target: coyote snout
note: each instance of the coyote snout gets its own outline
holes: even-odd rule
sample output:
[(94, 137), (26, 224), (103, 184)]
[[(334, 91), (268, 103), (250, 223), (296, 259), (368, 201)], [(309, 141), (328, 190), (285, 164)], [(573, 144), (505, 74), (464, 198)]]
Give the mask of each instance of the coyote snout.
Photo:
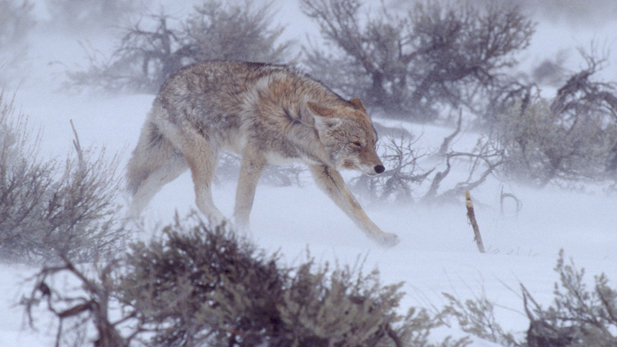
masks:
[(212, 223), (217, 224), (225, 219), (212, 200), (211, 187), (220, 150), (228, 150), (242, 156), (234, 213), (234, 220), (239, 227), (247, 227), (259, 177), (267, 165), (299, 161), (307, 164), (317, 184), (369, 237), (386, 246), (394, 246), (399, 238), (394, 234), (384, 232), (371, 221), (349, 190), (338, 170), (345, 169), (357, 170), (371, 177), (386, 171), (376, 152), (377, 134), (364, 107), (359, 99), (344, 100), (320, 83), (297, 71), (283, 66), (253, 63), (210, 62), (190, 66), (175, 73), (162, 86), (142, 130), (138, 144), (128, 165), (128, 185), (134, 194), (130, 213), (136, 217), (161, 187), (189, 169), (194, 183), (197, 207)]

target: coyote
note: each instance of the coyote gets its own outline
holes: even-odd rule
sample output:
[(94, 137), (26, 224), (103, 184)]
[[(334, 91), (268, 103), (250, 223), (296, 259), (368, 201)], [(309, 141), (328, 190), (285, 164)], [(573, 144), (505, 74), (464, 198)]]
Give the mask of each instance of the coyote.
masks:
[(317, 184), (355, 223), (367, 236), (385, 246), (392, 246), (398, 243), (398, 235), (384, 232), (370, 220), (348, 188), (338, 170), (351, 169), (373, 177), (382, 173), (385, 169), (375, 150), (377, 134), (365, 109), (359, 99), (345, 100), (317, 81), (294, 69), (281, 65), (235, 62), (208, 62), (188, 66), (171, 75), (162, 86), (142, 129), (138, 143), (128, 164), (128, 189), (133, 193), (129, 214), (138, 217), (151, 198), (166, 184), (175, 179), (188, 168), (192, 175), (198, 208), (215, 226), (226, 219), (213, 203), (211, 188), (220, 150), (233, 151), (242, 157), (233, 218), (237, 228), (247, 228), (256, 188), (261, 172), (270, 164), (278, 165), (299, 161), (307, 164)]

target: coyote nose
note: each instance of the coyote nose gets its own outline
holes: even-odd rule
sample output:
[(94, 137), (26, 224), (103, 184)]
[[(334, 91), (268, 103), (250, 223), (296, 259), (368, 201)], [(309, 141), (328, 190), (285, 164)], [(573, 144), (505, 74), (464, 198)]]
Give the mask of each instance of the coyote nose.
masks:
[(375, 172), (378, 174), (380, 174), (384, 172), (385, 171), (385, 167), (382, 165), (376, 165), (374, 168)]

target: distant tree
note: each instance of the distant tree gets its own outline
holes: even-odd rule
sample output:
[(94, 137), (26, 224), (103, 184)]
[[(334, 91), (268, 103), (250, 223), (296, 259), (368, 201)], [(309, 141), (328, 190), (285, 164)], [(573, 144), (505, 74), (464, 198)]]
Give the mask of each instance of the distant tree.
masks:
[(302, 11), (319, 24), (322, 35), (331, 51), (324, 52), (323, 48), (313, 46), (306, 48), (306, 62), (315, 77), (323, 80), (345, 95), (364, 97), (368, 105), (379, 107), (390, 113), (406, 115), (417, 120), (430, 120), (436, 118), (438, 107), (448, 105), (457, 107), (469, 103), (478, 92), (498, 82), (502, 69), (516, 65), (514, 54), (526, 48), (534, 31), (534, 24), (514, 7), (490, 4), (482, 9), (473, 6), (468, 2), (444, 2), (427, 0), (419, 3), (404, 16), (394, 15), (383, 3), (364, 19), (361, 11), (363, 4), (361, 0), (301, 0)]
[(163, 13), (151, 17), (147, 24), (138, 23), (126, 31), (119, 46), (109, 59), (100, 59), (100, 55), (90, 51), (90, 66), (87, 71), (69, 72), (69, 77), (73, 86), (88, 86), (99, 87), (107, 91), (126, 91), (155, 93), (169, 75), (184, 66), (201, 61), (218, 60), (229, 60), (277, 63), (285, 59), (290, 46), (290, 42), (277, 43), (285, 27), (273, 25), (272, 3), (256, 6), (249, 0), (240, 5), (225, 4), (218, 0), (206, 0), (195, 7), (195, 12), (182, 22)]
[(554, 88), (558, 88), (564, 85), (569, 77), (569, 72), (564, 66), (567, 56), (566, 51), (560, 51), (554, 57), (545, 59), (541, 61), (531, 69), (530, 73), (518, 72), (516, 76), (508, 75), (503, 75), (491, 85), (479, 92), (474, 102), (466, 105), (469, 110), (477, 116), (474, 122), (476, 128), (488, 131), (494, 126), (500, 116), (510, 112), (512, 107), (516, 104), (520, 102), (525, 105), (529, 103), (534, 96), (538, 93), (539, 89), (548, 86)]
[(196, 53), (194, 57), (195, 61), (228, 60), (279, 63), (285, 59), (291, 43), (287, 42), (276, 44), (285, 28), (273, 25), (274, 13), (272, 9), (273, 2), (267, 2), (262, 5), (255, 6), (253, 0), (246, 0), (240, 5), (231, 5), (222, 3), (217, 0), (208, 0), (195, 7), (196, 14), (189, 17), (187, 21), (188, 26), (186, 31), (189, 37), (189, 43), (193, 46)]
[(33, 5), (27, 0), (20, 1), (16, 0), (0, 0), (0, 86), (8, 83), (12, 76), (9, 71), (14, 71), (20, 64), (23, 60), (27, 52), (27, 48), (26, 39), (29, 32), (35, 23), (32, 13)]

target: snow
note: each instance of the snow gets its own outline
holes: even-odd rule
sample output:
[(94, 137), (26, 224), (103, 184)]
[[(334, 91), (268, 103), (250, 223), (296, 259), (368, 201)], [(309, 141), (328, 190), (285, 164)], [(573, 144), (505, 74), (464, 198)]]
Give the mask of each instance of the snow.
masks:
[[(459, 204), (424, 206), (418, 203), (398, 206), (363, 203), (370, 218), (385, 231), (398, 233), (402, 243), (391, 249), (380, 248), (366, 238), (340, 210), (307, 177), (302, 187), (258, 187), (251, 219), (251, 239), (269, 252), (279, 251), (290, 266), (303, 259), (307, 248), (318, 260), (352, 264), (360, 257), (366, 256), (366, 269), (379, 268), (383, 284), (405, 282), (403, 289), (407, 294), (401, 303), (402, 312), (411, 306), (440, 307), (445, 303), (441, 293), (448, 292), (462, 299), (473, 298), (484, 293), (498, 305), (497, 318), (505, 330), (523, 333), (527, 328), (518, 284), (522, 282), (540, 303), (546, 305), (551, 301), (554, 283), (559, 279), (553, 270), (560, 249), (564, 249), (567, 257), (572, 257), (579, 268), (585, 267), (589, 282), (595, 274), (606, 273), (614, 288), (617, 280), (617, 217), (615, 196), (591, 192), (567, 192), (552, 188), (536, 191), (524, 186), (491, 181), (471, 192), (476, 208), (476, 215), (488, 254), (479, 254), (473, 241), (473, 232), (467, 221), (462, 196)], [(149, 95), (131, 95), (115, 97), (68, 93), (59, 90), (65, 68), (87, 63), (76, 38), (39, 33), (31, 44), (29, 76), (18, 88), (9, 89), (7, 95), (16, 92), (15, 105), (30, 119), (30, 124), (43, 129), (40, 155), (46, 157), (65, 157), (73, 145), (69, 119), (74, 121), (83, 146), (106, 147), (108, 153), (122, 153), (122, 169), (129, 158), (153, 98)], [(31, 282), (26, 281), (38, 268), (12, 264), (0, 264), (0, 346), (49, 346), (53, 344), (55, 321), (41, 309), (36, 332), (29, 328), (21, 307), (17, 305), (21, 296), (31, 290)], [(186, 174), (165, 187), (154, 199), (143, 216), (147, 226), (169, 223), (177, 210), (181, 216), (194, 208), (194, 196), (190, 175)], [(530, 56), (548, 55), (561, 47), (572, 47), (570, 38), (574, 35), (557, 24), (543, 32), (552, 23), (544, 23), (538, 30), (539, 38)], [(418, 137), (417, 148), (436, 148), (453, 129), (435, 126), (410, 124), (398, 121), (382, 121), (387, 126), (403, 126)], [(300, 39), (309, 30), (316, 39), (318, 30), (286, 0), (279, 14), (282, 22), (288, 24), (288, 35)], [(225, 182), (214, 187), (214, 200), (224, 214), (231, 215), (235, 196), (235, 183)], [(500, 212), (499, 200), (501, 188), (523, 201), (523, 209), (517, 215), (512, 204), (506, 204), (504, 213)], [(456, 148), (471, 148), (479, 135), (466, 129), (457, 141)], [(437, 330), (434, 340), (453, 334), (460, 337), (461, 332), (452, 328)], [(473, 346), (495, 346), (491, 343), (476, 339)], [(111, 46), (107, 38), (92, 38), (106, 47)], [(548, 54), (542, 47), (545, 42), (552, 42)], [(145, 239), (149, 235), (135, 235)]]

